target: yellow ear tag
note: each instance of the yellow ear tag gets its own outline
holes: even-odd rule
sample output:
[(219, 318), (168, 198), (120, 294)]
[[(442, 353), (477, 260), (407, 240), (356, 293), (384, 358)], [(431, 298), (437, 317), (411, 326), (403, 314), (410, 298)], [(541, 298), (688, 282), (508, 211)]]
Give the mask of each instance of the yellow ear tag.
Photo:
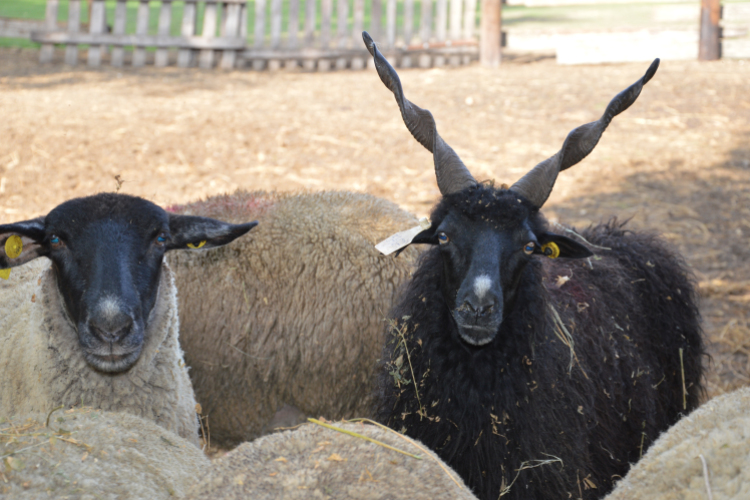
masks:
[(206, 240), (202, 240), (201, 242), (197, 244), (197, 245), (193, 243), (189, 243), (187, 244), (188, 248), (195, 249), (199, 249), (203, 247), (206, 243), (207, 242)]
[(560, 250), (557, 244), (553, 242), (548, 242), (542, 246), (542, 251), (544, 255), (552, 259), (558, 258), (560, 255)]
[(9, 279), (10, 275), (11, 269), (0, 269), (0, 278), (5, 280)]
[(12, 235), (6, 240), (5, 247), (5, 253), (10, 259), (14, 259), (21, 255), (23, 248), (23, 243), (21, 237), (17, 235)]

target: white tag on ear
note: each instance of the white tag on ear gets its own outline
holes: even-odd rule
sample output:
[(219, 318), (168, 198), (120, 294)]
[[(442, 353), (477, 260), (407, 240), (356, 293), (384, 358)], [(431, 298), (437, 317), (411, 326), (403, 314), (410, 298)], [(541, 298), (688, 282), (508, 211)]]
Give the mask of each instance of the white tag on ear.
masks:
[(410, 229), (396, 233), (379, 243), (374, 247), (383, 254), (388, 255), (409, 245), (415, 236), (424, 230), (428, 229), (431, 225), (430, 221), (426, 218), (419, 219), (419, 225)]

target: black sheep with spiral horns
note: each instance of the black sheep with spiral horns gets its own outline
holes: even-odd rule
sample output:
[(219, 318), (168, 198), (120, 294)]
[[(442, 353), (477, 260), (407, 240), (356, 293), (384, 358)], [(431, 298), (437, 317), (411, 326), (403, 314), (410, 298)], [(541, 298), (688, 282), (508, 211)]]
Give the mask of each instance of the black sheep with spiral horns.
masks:
[(572, 130), (559, 153), (544, 161), (510, 187), (476, 182), (454, 151), (438, 135), (432, 115), (404, 98), (399, 78), (366, 32), (363, 37), (382, 81), (394, 93), (409, 132), (432, 153), (442, 198), (431, 214), (431, 227), (418, 234), (411, 242), (436, 245), (424, 254), (414, 275), (393, 311), (378, 384), (378, 420), (432, 447), (482, 499), (602, 498), (660, 434), (698, 405), (702, 392), (703, 339), (693, 284), (683, 261), (656, 236), (628, 231), (615, 221), (565, 236), (552, 233), (539, 210), (548, 197), (559, 172), (573, 166), (591, 152), (612, 118), (629, 107), (657, 70), (657, 59), (642, 78), (614, 98), (600, 119)]

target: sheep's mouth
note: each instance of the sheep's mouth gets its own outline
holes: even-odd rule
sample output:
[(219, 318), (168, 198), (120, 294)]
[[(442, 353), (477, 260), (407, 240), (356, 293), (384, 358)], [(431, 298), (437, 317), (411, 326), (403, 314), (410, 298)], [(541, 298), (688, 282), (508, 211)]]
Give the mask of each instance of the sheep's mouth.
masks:
[(495, 338), (497, 331), (497, 327), (478, 325), (474, 325), (458, 324), (459, 335), (463, 341), (472, 346), (479, 347), (483, 346), (491, 342)]
[(139, 348), (129, 353), (121, 353), (117, 354), (111, 353), (104, 354), (86, 353), (85, 356), (87, 362), (94, 368), (99, 371), (112, 374), (124, 372), (131, 368), (137, 361), (140, 355), (141, 349)]
[(469, 317), (458, 310), (452, 310), (452, 316), (458, 331), (459, 336), (463, 342), (474, 347), (480, 347), (490, 343), (495, 337), (502, 322), (496, 313), (494, 317), (484, 318), (479, 320), (475, 317)]

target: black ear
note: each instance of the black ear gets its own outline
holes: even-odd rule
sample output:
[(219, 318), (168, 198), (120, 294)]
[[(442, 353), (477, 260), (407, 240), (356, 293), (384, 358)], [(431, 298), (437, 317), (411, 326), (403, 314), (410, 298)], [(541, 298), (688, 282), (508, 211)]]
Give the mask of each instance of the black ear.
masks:
[(437, 241), (435, 237), (435, 233), (436, 229), (435, 226), (431, 226), (431, 227), (422, 231), (412, 238), (411, 242), (402, 248), (401, 248), (394, 253), (394, 257), (396, 257), (409, 246), (413, 244), (437, 244)]
[(0, 270), (16, 267), (37, 258), (48, 254), (48, 250), (44, 243), (45, 236), (44, 217), (10, 224), (0, 225)]
[(538, 252), (549, 257), (554, 258), (560, 257), (567, 258), (586, 258), (595, 255), (589, 249), (573, 240), (564, 236), (559, 235), (552, 233), (545, 233), (537, 237), (541, 247)]
[(235, 225), (209, 218), (169, 214), (169, 221), (171, 240), (167, 245), (167, 250), (184, 249), (214, 248), (225, 245), (248, 232), (257, 225), (258, 221)]
[(412, 240), (410, 244), (433, 244), (433, 245), (438, 243), (435, 236), (436, 227), (432, 226), (431, 227), (417, 234)]

